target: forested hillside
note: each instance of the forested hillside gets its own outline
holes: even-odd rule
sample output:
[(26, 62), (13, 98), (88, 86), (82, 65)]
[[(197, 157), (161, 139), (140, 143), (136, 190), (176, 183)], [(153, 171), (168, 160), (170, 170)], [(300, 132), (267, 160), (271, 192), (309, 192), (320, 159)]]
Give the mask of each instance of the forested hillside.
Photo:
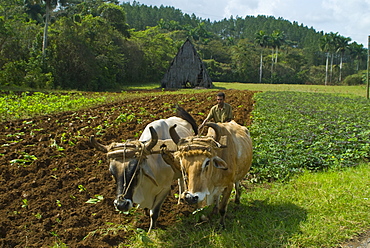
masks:
[(327, 33), (317, 32), (314, 28), (272, 16), (258, 16), (232, 17), (217, 21), (206, 20), (193, 15), (184, 14), (181, 10), (166, 6), (148, 6), (135, 2), (125, 2), (121, 4), (117, 1), (91, 0), (2, 0), (0, 8), (0, 85), (28, 87), (42, 89), (71, 89), (96, 91), (117, 90), (136, 83), (159, 83), (179, 48), (188, 37), (192, 41), (204, 62), (213, 81), (226, 81), (303, 84), (355, 84), (362, 83), (361, 70), (365, 69), (366, 49), (361, 45), (351, 41), (350, 37), (344, 37), (337, 33)]

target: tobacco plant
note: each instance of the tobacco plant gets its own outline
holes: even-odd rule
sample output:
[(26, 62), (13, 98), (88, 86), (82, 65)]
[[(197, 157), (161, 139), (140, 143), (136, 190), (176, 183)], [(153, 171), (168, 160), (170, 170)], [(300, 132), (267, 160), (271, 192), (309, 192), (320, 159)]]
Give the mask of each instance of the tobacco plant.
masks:
[(251, 128), (251, 133), (253, 141), (254, 155), (252, 167), (253, 180), (257, 181), (276, 180), (287, 180), (293, 175), (304, 170), (318, 171), (343, 168), (357, 165), (359, 161), (370, 158), (370, 106), (368, 100), (358, 97), (347, 97), (333, 94), (290, 92), (267, 92), (258, 94), (254, 97), (257, 103), (253, 112), (253, 124)]
[(107, 97), (103, 95), (93, 94), (86, 96), (81, 93), (75, 93), (71, 92), (66, 94), (34, 92), (32, 93), (28, 92), (24, 92), (19, 95), (11, 93), (0, 97), (0, 122), (6, 121), (14, 119), (34, 117), (34, 116), (70, 110), (76, 110), (89, 107), (106, 102), (107, 101)]

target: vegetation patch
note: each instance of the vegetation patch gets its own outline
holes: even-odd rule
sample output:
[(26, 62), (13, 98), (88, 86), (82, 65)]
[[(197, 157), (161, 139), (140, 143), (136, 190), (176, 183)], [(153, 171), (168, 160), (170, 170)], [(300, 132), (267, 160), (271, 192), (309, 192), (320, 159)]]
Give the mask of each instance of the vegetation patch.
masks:
[[(340, 172), (312, 173), (308, 172), (293, 179), (289, 184), (283, 183), (274, 183), (266, 185), (249, 185), (247, 192), (243, 192), (240, 206), (231, 201), (227, 215), (226, 229), (218, 229), (217, 222), (219, 216), (215, 216), (208, 222), (201, 222), (194, 216), (182, 220), (175, 225), (170, 227), (166, 230), (156, 230), (148, 236), (153, 242), (150, 247), (277, 247), (337, 247), (346, 240), (352, 238), (354, 234), (360, 233), (370, 225), (370, 213), (369, 208), (370, 184), (368, 180), (362, 180), (370, 176), (369, 166), (364, 164), (358, 167), (346, 168)], [(144, 243), (137, 237), (132, 243), (132, 247), (148, 247), (148, 243)], [(178, 235), (180, 233), (187, 235)]]
[(285, 180), (290, 178), (293, 174), (302, 172), (306, 169), (314, 171), (320, 171), (355, 166), (359, 161), (370, 158), (370, 125), (368, 121), (370, 117), (370, 107), (367, 99), (356, 97), (350, 97), (328, 94), (293, 92), (266, 92), (255, 95), (257, 103), (252, 114), (253, 122), (251, 133), (254, 143), (254, 154), (252, 172), (254, 181)]
[[(160, 91), (112, 94), (125, 100), (93, 107), (21, 120), (4, 121), (0, 127), (0, 226), (8, 228), (0, 228), (0, 243), (7, 247), (51, 246), (56, 247), (241, 247), (335, 247), (356, 235), (369, 229), (369, 165), (357, 166), (358, 162), (368, 158), (366, 133), (369, 129), (368, 101), (357, 97), (297, 92), (268, 92), (259, 94), (253, 99), (254, 91), (224, 90), (228, 101), (234, 108), (235, 122), (248, 126), (254, 139), (255, 159), (251, 178), (246, 179), (243, 184), (248, 190), (242, 194), (241, 204), (237, 205), (231, 202), (227, 214), (226, 229), (219, 229), (217, 215), (206, 222), (202, 215), (212, 211), (212, 207), (196, 210), (192, 206), (178, 205), (174, 195), (178, 193), (175, 183), (170, 195), (165, 201), (158, 223), (158, 228), (147, 234), (149, 219), (142, 210), (134, 208), (128, 213), (123, 214), (114, 210), (113, 202), (115, 198), (116, 186), (109, 173), (105, 154), (90, 147), (88, 138), (93, 134), (104, 144), (130, 139), (135, 139), (149, 122), (174, 115), (173, 105), (178, 103), (192, 114), (199, 124), (214, 103), (215, 91), (184, 90), (169, 92)], [(326, 163), (307, 166), (305, 158), (309, 149)], [(304, 91), (318, 88), (310, 85), (299, 91)], [(322, 91), (340, 90), (339, 88), (325, 87)], [(237, 84), (256, 89), (256, 85)], [(252, 113), (254, 120), (253, 126), (249, 117)], [(348, 92), (358, 87), (347, 87)], [(310, 143), (308, 137), (316, 137)], [(127, 120), (132, 113), (135, 118)], [(101, 96), (111, 96), (102, 92)], [(265, 183), (252, 183), (248, 180)]]
[(70, 93), (62, 94), (58, 93), (26, 92), (19, 94), (11, 93), (0, 95), (0, 122), (1, 122), (13, 119), (28, 118), (38, 115), (50, 114), (57, 112), (67, 111), (90, 107), (105, 102), (107, 96), (96, 94), (91, 94), (87, 97), (80, 93)]

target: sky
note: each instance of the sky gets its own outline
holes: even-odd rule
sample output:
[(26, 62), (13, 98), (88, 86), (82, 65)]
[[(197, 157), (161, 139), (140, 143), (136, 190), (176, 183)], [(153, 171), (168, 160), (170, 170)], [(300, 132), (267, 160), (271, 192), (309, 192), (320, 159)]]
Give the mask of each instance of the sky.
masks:
[[(253, 16), (262, 15), (280, 17), (291, 22), (295, 21), (310, 28), (313, 27), (317, 32), (322, 31), (325, 33), (333, 32), (345, 37), (349, 37), (366, 48), (368, 47), (368, 37), (370, 34), (370, 0), (136, 0), (138, 3), (150, 6), (172, 6), (177, 9), (179, 9), (184, 13), (193, 14), (203, 19), (209, 19), (212, 21), (221, 20), (225, 18), (229, 19), (231, 16), (244, 18), (246, 15)], [(132, 3), (134, 1), (124, 1)]]

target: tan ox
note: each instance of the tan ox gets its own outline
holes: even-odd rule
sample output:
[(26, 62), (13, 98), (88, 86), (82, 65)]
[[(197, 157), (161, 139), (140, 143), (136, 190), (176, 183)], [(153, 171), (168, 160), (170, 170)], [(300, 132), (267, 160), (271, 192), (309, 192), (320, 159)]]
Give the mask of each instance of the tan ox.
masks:
[[(194, 136), (180, 139), (173, 126), (170, 130), (171, 137), (179, 149), (173, 154), (174, 158), (175, 164), (183, 173), (186, 183), (184, 192), (181, 197), (189, 204), (196, 204), (205, 201), (206, 205), (216, 204), (212, 212), (221, 214), (220, 224), (224, 227), (228, 201), (234, 185), (236, 190), (235, 202), (240, 203), (240, 182), (245, 176), (250, 168), (252, 160), (252, 143), (249, 132), (247, 128), (238, 124), (234, 121), (227, 123), (207, 123), (206, 125), (210, 127), (207, 136), (203, 137), (198, 137)], [(221, 136), (226, 136), (227, 144), (224, 148), (219, 142)], [(221, 203), (219, 197), (222, 196)]]

